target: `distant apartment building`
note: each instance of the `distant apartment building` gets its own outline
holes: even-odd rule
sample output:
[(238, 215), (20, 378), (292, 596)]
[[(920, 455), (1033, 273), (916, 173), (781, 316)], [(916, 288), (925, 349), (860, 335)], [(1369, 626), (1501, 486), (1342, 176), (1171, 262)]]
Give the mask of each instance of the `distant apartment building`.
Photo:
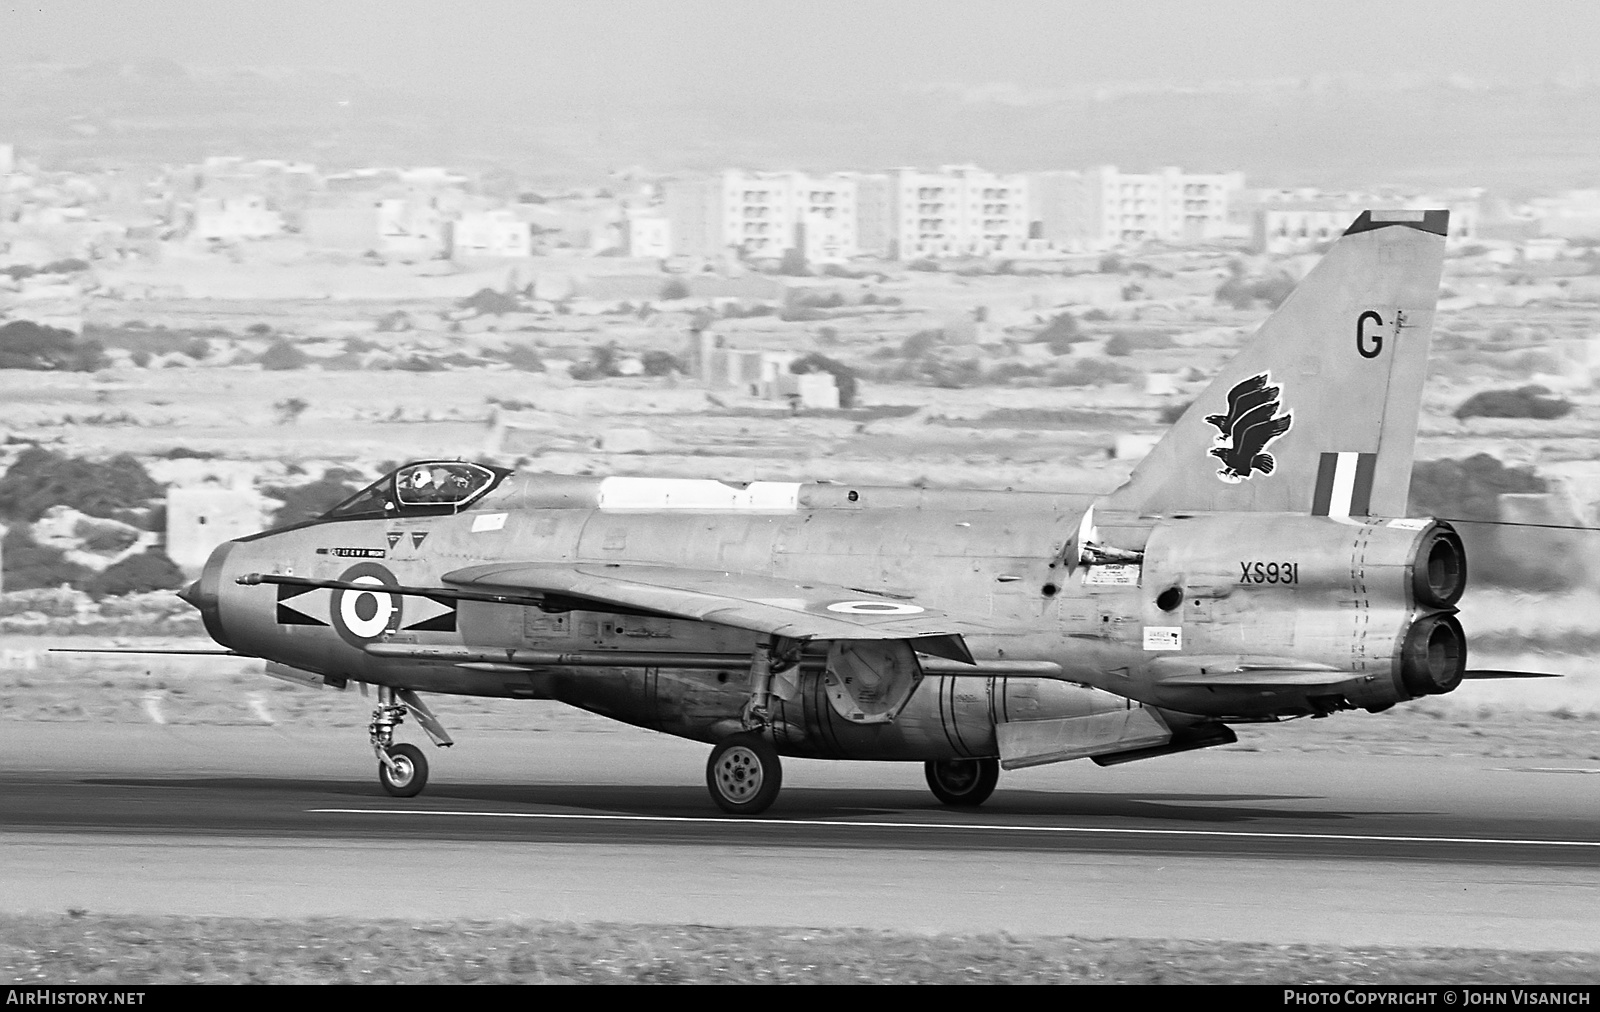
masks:
[(1310, 251), (1337, 240), (1362, 211), (1373, 209), (1422, 210), (1444, 208), (1451, 212), (1446, 247), (1457, 247), (1479, 239), (1482, 195), (1481, 189), (1452, 190), (1436, 193), (1359, 192), (1333, 193), (1304, 189), (1255, 190), (1246, 197), (1252, 220), (1251, 245), (1255, 251), (1280, 255)]
[(536, 249), (569, 249), (592, 254), (626, 245), (627, 238), (623, 233), (626, 228), (622, 210), (612, 198), (602, 198), (589, 194), (570, 194), (548, 198), (542, 203), (516, 205), (516, 210), (532, 228)]
[[(258, 224), (265, 219), (249, 207), (247, 202), (258, 201), (262, 210), (275, 213), (280, 221), (278, 231), (299, 229), (303, 223), (302, 213), (310, 204), (319, 185), (319, 177), (315, 166), (309, 163), (270, 159), (247, 160), (237, 156), (213, 156), (199, 164), (171, 173), (166, 180), (177, 200), (193, 199), (198, 215), (201, 202), (212, 201), (206, 213), (218, 227), (232, 231), (242, 224)], [(261, 234), (226, 238), (262, 238)]]
[(665, 259), (673, 254), (669, 219), (661, 214), (645, 212), (631, 212), (622, 220), (622, 252), (624, 256)]
[(1334, 241), (1347, 229), (1359, 213), (1359, 209), (1353, 210), (1349, 202), (1335, 199), (1306, 199), (1289, 202), (1264, 204), (1255, 208), (1253, 216), (1251, 246), (1257, 252), (1283, 254), (1308, 251)]
[(451, 258), (470, 257), (527, 257), (533, 254), (532, 233), (529, 223), (511, 210), (497, 209), (465, 212), (457, 219), (450, 222), (448, 251)]
[(893, 180), (886, 174), (859, 173), (853, 175), (856, 191), (856, 241), (858, 254), (887, 258), (897, 258), (899, 242), (895, 221), (896, 191)]
[(710, 178), (671, 180), (663, 185), (663, 210), (674, 253), (712, 257), (733, 250), (750, 259), (779, 259), (790, 249), (799, 249), (811, 263), (845, 260), (857, 253), (856, 178), (843, 172), (819, 177), (797, 172), (749, 172), (730, 169)]
[[(902, 258), (957, 256), (987, 256), (1021, 251), (1029, 237), (1027, 182), (1023, 175), (999, 175), (971, 166), (946, 166), (931, 172), (910, 168), (895, 169), (887, 174), (889, 203), (887, 228), (894, 246), (892, 255)], [(876, 235), (882, 226), (876, 221), (862, 226)]]
[(207, 197), (197, 200), (191, 236), (202, 240), (226, 242), (267, 238), (281, 234), (285, 228), (282, 215), (268, 207), (266, 199), (258, 193), (240, 196), (223, 198)]
[(1242, 173), (1195, 174), (1171, 166), (1149, 173), (1125, 173), (1107, 164), (1081, 171), (1028, 173), (1031, 235), (1066, 250), (1100, 250), (1157, 242), (1174, 246), (1245, 237), (1246, 226), (1236, 207), (1245, 180)]
[(446, 252), (449, 213), (440, 206), (437, 196), (426, 194), (403, 196), (343, 195), (325, 195), (303, 213), (301, 231), (307, 243), (315, 249), (358, 255), (373, 254), (405, 260), (422, 260), (440, 257)]
[(375, 203), (378, 239), (377, 251), (386, 256), (416, 260), (440, 257), (446, 250), (446, 219), (436, 200), (425, 196), (383, 198)]

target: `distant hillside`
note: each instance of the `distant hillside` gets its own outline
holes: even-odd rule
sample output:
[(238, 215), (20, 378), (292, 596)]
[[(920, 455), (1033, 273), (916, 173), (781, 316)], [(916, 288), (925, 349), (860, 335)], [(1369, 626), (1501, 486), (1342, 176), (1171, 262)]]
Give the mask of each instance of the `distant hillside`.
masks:
[(1390, 182), (1442, 185), (1481, 184), (1512, 195), (1591, 184), (1600, 176), (1600, 85), (1534, 83), (1480, 88), (1421, 81), (1367, 88), (1266, 86), (1229, 91), (1129, 91), (1101, 96), (1078, 94), (1017, 100), (1003, 91), (896, 93), (843, 102), (799, 95), (758, 106), (740, 93), (687, 107), (667, 93), (641, 96), (634, 107), (558, 105), (536, 94), (414, 95), (331, 72), (248, 69), (200, 72), (163, 61), (137, 65), (0, 65), (0, 136), (55, 167), (101, 161), (184, 162), (219, 153), (310, 159), (330, 168), (379, 163), (504, 165), (534, 183), (590, 183), (619, 166), (643, 165), (662, 171), (710, 169), (728, 165), (822, 169), (973, 162), (997, 169), (1064, 168), (1111, 162), (1131, 171), (1172, 163), (1197, 171), (1242, 168), (1254, 183), (1353, 186)]

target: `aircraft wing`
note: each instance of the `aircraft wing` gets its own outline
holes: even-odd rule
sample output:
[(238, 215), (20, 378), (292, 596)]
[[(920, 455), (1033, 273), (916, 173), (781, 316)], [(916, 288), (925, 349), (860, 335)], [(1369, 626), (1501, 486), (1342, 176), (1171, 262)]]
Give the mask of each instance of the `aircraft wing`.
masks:
[(987, 632), (988, 628), (912, 602), (813, 581), (799, 582), (757, 575), (642, 564), (574, 563), (516, 563), (473, 566), (444, 574), (446, 584), (477, 589), (507, 589), (570, 600), (577, 605), (588, 602), (654, 613), (668, 617), (701, 621), (796, 639), (906, 639), (919, 651), (972, 663), (961, 634)]

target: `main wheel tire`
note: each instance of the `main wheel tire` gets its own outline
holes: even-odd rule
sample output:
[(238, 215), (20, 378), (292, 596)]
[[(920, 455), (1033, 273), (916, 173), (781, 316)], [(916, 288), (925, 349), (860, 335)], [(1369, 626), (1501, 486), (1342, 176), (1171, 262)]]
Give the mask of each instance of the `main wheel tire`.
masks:
[(990, 797), (997, 784), (1000, 770), (998, 760), (993, 758), (930, 761), (925, 763), (925, 777), (930, 789), (940, 802), (951, 806), (974, 807), (981, 805)]
[(756, 815), (766, 810), (775, 800), (781, 787), (782, 775), (781, 763), (775, 747), (764, 738), (756, 734), (740, 734), (715, 746), (708, 761), (706, 776), (707, 786), (716, 804), (726, 813), (743, 816)]
[(389, 765), (380, 762), (378, 770), (379, 781), (386, 792), (393, 797), (412, 797), (417, 795), (425, 788), (428, 778), (428, 763), (420, 748), (407, 743), (391, 746), (386, 750), (395, 767), (392, 771)]

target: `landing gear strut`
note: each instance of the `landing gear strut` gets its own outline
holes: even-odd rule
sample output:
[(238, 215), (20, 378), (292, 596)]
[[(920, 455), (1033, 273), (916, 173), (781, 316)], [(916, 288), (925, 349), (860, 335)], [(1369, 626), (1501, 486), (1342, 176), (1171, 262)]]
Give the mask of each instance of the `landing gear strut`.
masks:
[(713, 799), (723, 811), (733, 815), (750, 816), (764, 812), (775, 800), (781, 787), (782, 775), (781, 763), (775, 747), (757, 732), (736, 735), (717, 745), (712, 752), (707, 765), (706, 780)]
[(429, 770), (427, 760), (419, 748), (410, 744), (393, 744), (394, 729), (402, 723), (408, 713), (414, 715), (427, 734), (441, 747), (448, 747), (454, 743), (433, 714), (411, 690), (377, 686), (378, 704), (369, 723), (369, 738), (379, 763), (378, 775), (381, 786), (390, 795), (396, 797), (414, 797), (426, 786)]
[(988, 799), (997, 785), (999, 770), (998, 760), (993, 758), (930, 761), (925, 763), (925, 776), (929, 787), (937, 799), (948, 806), (977, 807)]

